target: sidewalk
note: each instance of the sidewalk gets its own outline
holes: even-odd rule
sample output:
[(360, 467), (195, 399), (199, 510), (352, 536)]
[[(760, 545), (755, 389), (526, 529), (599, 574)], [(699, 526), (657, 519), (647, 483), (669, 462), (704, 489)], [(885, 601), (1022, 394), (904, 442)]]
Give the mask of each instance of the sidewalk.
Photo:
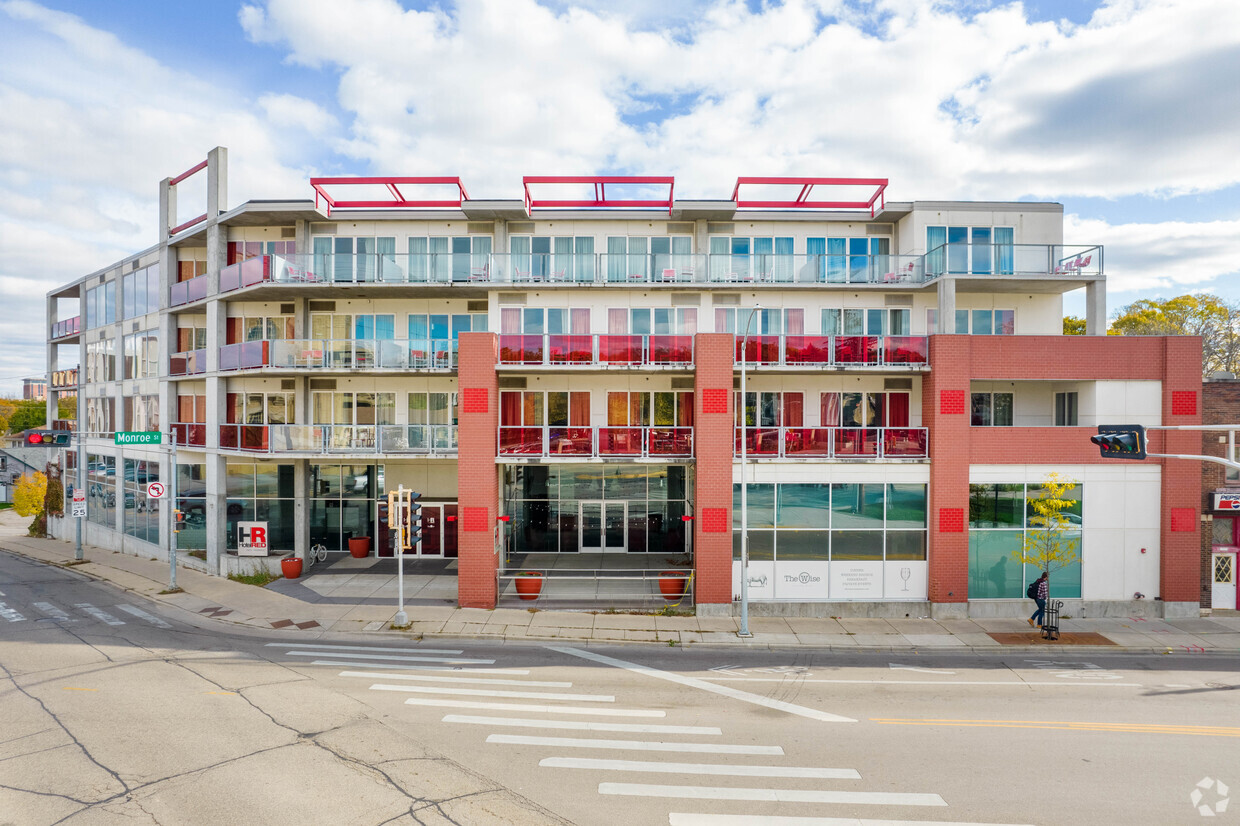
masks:
[[(268, 630), (276, 629), (315, 633), (363, 632), (487, 640), (495, 642), (562, 641), (608, 643), (627, 642), (755, 648), (800, 647), (862, 651), (1008, 651), (1066, 649), (1076, 651), (1162, 653), (1240, 653), (1240, 615), (1178, 620), (1123, 618), (1063, 620), (1061, 642), (1042, 642), (1023, 619), (956, 620), (750, 617), (751, 640), (738, 639), (739, 618), (694, 617), (506, 608), (490, 610), (406, 604), (413, 628), (402, 633), (388, 629), (396, 604), (371, 604), (374, 600), (309, 602), (269, 589), (238, 583), (182, 567), (176, 573), (182, 593), (164, 594), (169, 577), (169, 563), (86, 547), (87, 563), (72, 567), (77, 572), (195, 616), (219, 623)], [(24, 535), (26, 521), (7, 511), (0, 513), (0, 549), (58, 566), (73, 560), (73, 544), (62, 540), (29, 538)]]

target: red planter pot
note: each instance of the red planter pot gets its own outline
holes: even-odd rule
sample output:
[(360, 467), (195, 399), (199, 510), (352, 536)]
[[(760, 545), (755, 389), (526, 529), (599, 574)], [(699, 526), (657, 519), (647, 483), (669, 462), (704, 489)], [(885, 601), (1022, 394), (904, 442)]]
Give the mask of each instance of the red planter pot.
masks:
[(353, 537), (348, 540), (348, 545), (350, 553), (353, 558), (364, 558), (369, 555), (370, 547), (370, 537)]
[(295, 557), (288, 557), (281, 560), (281, 567), (283, 576), (287, 579), (297, 579), (301, 575), (303, 568), (303, 560)]
[(532, 600), (537, 599), (540, 594), (542, 585), (542, 575), (518, 575), (515, 579), (515, 586), (520, 599), (525, 600)]
[(661, 572), (659, 583), (661, 594), (667, 600), (677, 600), (684, 596), (687, 586), (688, 572), (670, 570)]

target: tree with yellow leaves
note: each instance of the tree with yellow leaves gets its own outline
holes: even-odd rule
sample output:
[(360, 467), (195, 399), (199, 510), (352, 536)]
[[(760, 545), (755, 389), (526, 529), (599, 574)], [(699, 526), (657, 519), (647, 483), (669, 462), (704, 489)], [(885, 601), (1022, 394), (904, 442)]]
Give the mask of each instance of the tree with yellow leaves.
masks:
[(1029, 516), (1022, 549), (1012, 553), (1023, 564), (1033, 566), (1039, 571), (1055, 572), (1078, 562), (1079, 529), (1070, 522), (1066, 514), (1079, 500), (1068, 498), (1068, 494), (1077, 486), (1077, 482), (1052, 472), (1043, 481), (1040, 494), (1035, 498), (1030, 498), (1027, 503), (1034, 513)]
[(46, 522), (44, 514), (44, 506), (47, 484), (47, 478), (43, 473), (35, 472), (21, 475), (15, 484), (13, 498), (14, 509), (19, 515), (34, 517), (28, 531), (30, 536), (41, 537), (46, 534)]

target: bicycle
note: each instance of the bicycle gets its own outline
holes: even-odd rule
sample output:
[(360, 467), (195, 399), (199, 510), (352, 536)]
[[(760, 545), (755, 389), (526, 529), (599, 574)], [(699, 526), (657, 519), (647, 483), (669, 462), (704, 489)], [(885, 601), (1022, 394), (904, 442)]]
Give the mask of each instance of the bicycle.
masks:
[(305, 561), (307, 569), (313, 566), (316, 561), (321, 562), (325, 562), (327, 558), (327, 550), (322, 541), (316, 541), (308, 550)]

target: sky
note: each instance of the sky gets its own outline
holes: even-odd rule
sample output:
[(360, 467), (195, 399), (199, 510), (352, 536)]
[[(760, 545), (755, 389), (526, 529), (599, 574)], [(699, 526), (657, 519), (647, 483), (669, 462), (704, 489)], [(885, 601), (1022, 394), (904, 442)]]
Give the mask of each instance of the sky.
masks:
[[(459, 175), (473, 198), (520, 198), (523, 174), (674, 174), (678, 198), (726, 198), (739, 175), (886, 177), (888, 200), (1051, 200), (1065, 205), (1065, 244), (1105, 244), (1109, 314), (1136, 300), (1202, 291), (1240, 301), (1240, 3), (1235, 0), (783, 0), (203, 0), (190, 4), (131, 0), (0, 0), (0, 396), (18, 393), (24, 376), (43, 375), (46, 292), (157, 243), (158, 181), (194, 166), (216, 145), (229, 147), (229, 207), (251, 198), (310, 198), (313, 175)], [(180, 194), (184, 219), (203, 210), (192, 190)], [(1065, 311), (1083, 315), (1083, 295), (1070, 294)]]

